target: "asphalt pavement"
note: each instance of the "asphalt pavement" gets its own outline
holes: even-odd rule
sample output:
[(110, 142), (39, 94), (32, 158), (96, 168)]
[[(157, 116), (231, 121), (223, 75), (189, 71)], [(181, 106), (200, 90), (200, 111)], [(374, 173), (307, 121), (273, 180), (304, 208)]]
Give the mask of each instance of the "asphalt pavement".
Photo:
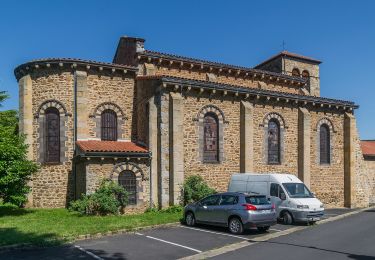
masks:
[(321, 260), (325, 259), (329, 260), (342, 259), (375, 260), (375, 210), (371, 209), (348, 217), (343, 219), (320, 225), (284, 236), (251, 245), (229, 253), (223, 254), (212, 259), (250, 259), (254, 260), (261, 259), (279, 259), (298, 260), (302, 259), (307, 260), (317, 259)]
[[(79, 241), (73, 244), (58, 247), (23, 249), (0, 252), (0, 259), (100, 259), (175, 259), (197, 255), (201, 253), (246, 241), (250, 242), (254, 239), (283, 231), (295, 227), (278, 224), (271, 227), (269, 232), (261, 233), (256, 230), (249, 230), (239, 236), (230, 234), (225, 228), (205, 226), (189, 227), (182, 225), (155, 228), (136, 232)], [(343, 257), (344, 253), (371, 257), (374, 255), (370, 252), (375, 246), (375, 212), (364, 212), (345, 219), (311, 227), (286, 236), (264, 242), (254, 244), (227, 254), (219, 255), (218, 259), (248, 259), (250, 254), (252, 259), (265, 259), (274, 258), (279, 259), (283, 253), (289, 259), (306, 258), (305, 253), (314, 255), (313, 259), (335, 256)], [(353, 211), (349, 209), (331, 209), (326, 211), (325, 219)], [(373, 248), (365, 240), (363, 234), (369, 235), (372, 240)], [(342, 229), (346, 229), (353, 234), (349, 238)], [(341, 244), (334, 246), (336, 240)], [(343, 259), (341, 258), (325, 258), (329, 259)], [(357, 245), (359, 241), (363, 246)], [(367, 226), (367, 222), (372, 223)]]

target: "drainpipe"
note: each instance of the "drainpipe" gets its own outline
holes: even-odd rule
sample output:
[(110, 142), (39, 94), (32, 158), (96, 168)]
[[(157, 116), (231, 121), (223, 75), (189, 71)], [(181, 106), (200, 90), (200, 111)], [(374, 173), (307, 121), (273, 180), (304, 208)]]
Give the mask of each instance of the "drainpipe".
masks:
[[(74, 127), (73, 136), (73, 149), (74, 155), (76, 154), (76, 150), (77, 132), (77, 78), (76, 71), (74, 71), (74, 106), (73, 104), (74, 110), (73, 116), (74, 122), (74, 124), (73, 129)], [(74, 178), (74, 200), (78, 199), (77, 198), (76, 189), (76, 181), (77, 183), (76, 174), (76, 160), (73, 160), (72, 163), (72, 170)]]
[(149, 187), (150, 195), (150, 208), (154, 207), (153, 206), (153, 200), (152, 193), (153, 195), (152, 182), (152, 152), (149, 152), (149, 163), (150, 167), (149, 174), (149, 181), (150, 189)]

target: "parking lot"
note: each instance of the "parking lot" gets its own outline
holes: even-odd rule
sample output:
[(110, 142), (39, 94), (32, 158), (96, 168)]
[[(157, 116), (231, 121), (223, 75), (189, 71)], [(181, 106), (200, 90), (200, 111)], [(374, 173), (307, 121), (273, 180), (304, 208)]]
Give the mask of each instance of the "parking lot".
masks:
[[(16, 250), (0, 253), (0, 259), (151, 259), (176, 259), (196, 254), (243, 241), (250, 241), (256, 238), (275, 233), (295, 227), (278, 224), (274, 226), (267, 233), (261, 233), (256, 230), (248, 230), (242, 235), (232, 235), (224, 228), (205, 226), (188, 227), (180, 224), (170, 226), (144, 230), (137, 232), (80, 241), (70, 245), (60, 247), (22, 250)], [(352, 211), (350, 209), (328, 209), (324, 218), (329, 218)]]

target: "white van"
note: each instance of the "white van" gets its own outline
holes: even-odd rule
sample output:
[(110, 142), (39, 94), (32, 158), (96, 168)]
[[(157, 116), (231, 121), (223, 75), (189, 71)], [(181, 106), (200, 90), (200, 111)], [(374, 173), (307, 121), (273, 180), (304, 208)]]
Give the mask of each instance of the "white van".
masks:
[(230, 181), (228, 189), (229, 192), (243, 192), (253, 194), (266, 195), (268, 199), (276, 206), (277, 214), (278, 218), (282, 220), (286, 224), (292, 224), (293, 221), (300, 222), (315, 222), (321, 219), (324, 214), (324, 206), (305, 185), (304, 183), (295, 176), (290, 174), (260, 174), (241, 173), (237, 174), (233, 174)]

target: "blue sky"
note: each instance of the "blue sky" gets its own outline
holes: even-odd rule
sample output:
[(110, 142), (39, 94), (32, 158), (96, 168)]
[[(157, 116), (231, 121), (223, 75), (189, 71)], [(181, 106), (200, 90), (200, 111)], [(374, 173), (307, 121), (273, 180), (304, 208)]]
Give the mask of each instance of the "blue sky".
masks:
[(291, 0), (243, 1), (125, 1), (104, 0), (100, 1), (58, 1), (18, 1), (2, 0), (0, 4), (0, 90), (7, 90), (11, 96), (2, 109), (18, 108), (18, 86), (12, 70), (18, 65), (33, 59), (49, 57), (70, 57), (111, 62), (120, 36), (125, 35), (145, 38), (147, 49), (251, 67), (282, 50), (282, 42), (285, 41), (287, 50), (322, 60), (321, 69), (321, 96), (354, 101), (361, 106), (356, 112), (359, 131), (362, 139), (375, 139), (375, 122), (373, 114), (375, 110), (375, 1), (322, 1), (318, 0), (310, 1)]

